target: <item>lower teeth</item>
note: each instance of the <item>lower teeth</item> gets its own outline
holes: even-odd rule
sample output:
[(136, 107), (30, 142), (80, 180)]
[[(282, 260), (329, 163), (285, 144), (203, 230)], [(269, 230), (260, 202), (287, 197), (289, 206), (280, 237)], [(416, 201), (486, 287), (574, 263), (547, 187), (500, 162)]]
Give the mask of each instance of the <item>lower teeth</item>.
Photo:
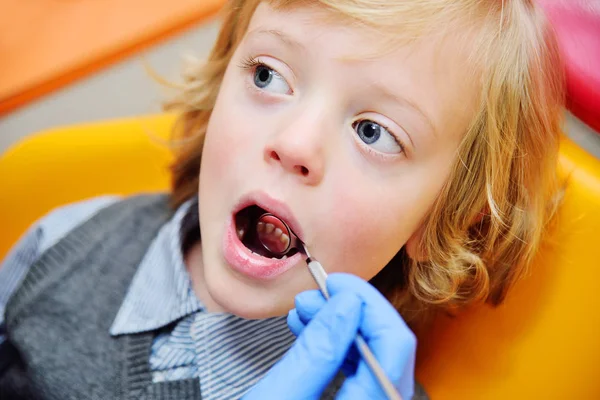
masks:
[[(250, 252), (254, 255), (257, 255), (262, 257), (269, 258), (268, 256), (258, 253), (254, 251), (246, 246)], [(276, 260), (284, 260), (288, 258), (288, 256), (286, 255), (281, 256), (283, 257), (278, 257), (274, 256), (270, 257), (271, 259)]]

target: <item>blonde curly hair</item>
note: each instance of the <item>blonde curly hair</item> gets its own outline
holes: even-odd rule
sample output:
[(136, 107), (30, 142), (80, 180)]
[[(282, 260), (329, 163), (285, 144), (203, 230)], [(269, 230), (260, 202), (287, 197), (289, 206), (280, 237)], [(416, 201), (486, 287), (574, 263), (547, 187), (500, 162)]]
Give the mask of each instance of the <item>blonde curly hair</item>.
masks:
[[(564, 100), (563, 73), (554, 35), (540, 10), (529, 0), (339, 0), (270, 0), (272, 6), (286, 8), (298, 4), (319, 3), (343, 18), (390, 32), (391, 41), (412, 40), (426, 34), (444, 34), (440, 27), (452, 27), (471, 32), (473, 37), (471, 62), (480, 81), (479, 106), (475, 117), (463, 138), (451, 173), (424, 225), (418, 249), (419, 257), (410, 257), (404, 248), (371, 282), (411, 321), (424, 311), (452, 310), (474, 302), (487, 301), (495, 305), (503, 300), (508, 290), (526, 271), (539, 246), (545, 229), (557, 206), (558, 182), (556, 168)], [(237, 46), (246, 32), (249, 22), (260, 0), (231, 0), (225, 5), (223, 21), (218, 38), (206, 63), (189, 65), (182, 90), (165, 108), (181, 114), (174, 131), (174, 140), (180, 144), (173, 167), (172, 202), (175, 207), (196, 194), (205, 132), (226, 69)]]

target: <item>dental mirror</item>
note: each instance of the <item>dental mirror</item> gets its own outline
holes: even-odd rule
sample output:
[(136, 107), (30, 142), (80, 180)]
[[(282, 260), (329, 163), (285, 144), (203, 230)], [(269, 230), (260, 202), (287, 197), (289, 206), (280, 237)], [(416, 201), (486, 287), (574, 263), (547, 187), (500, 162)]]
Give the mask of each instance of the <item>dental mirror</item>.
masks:
[(278, 217), (270, 213), (265, 213), (259, 217), (256, 226), (256, 230), (259, 241), (265, 249), (277, 256), (283, 256), (295, 249), (301, 252), (305, 253), (305, 249), (303, 244), (300, 239), (296, 236), (285, 222)]

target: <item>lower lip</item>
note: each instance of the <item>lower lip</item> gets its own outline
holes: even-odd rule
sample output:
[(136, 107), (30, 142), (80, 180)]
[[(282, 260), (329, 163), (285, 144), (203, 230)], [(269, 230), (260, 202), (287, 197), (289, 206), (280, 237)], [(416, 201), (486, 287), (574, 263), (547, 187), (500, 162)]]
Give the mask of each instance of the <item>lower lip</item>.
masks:
[(223, 249), (226, 262), (236, 271), (242, 274), (255, 279), (264, 280), (273, 279), (286, 272), (301, 261), (301, 257), (300, 252), (284, 260), (267, 258), (251, 252), (247, 247), (243, 245), (237, 235), (234, 219), (230, 217), (226, 229), (223, 242)]

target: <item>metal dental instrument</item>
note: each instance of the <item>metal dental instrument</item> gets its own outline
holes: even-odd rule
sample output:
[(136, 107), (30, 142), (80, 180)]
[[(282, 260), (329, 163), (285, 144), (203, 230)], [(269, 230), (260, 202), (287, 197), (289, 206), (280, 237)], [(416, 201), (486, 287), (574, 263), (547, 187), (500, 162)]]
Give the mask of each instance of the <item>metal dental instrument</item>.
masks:
[[(307, 256), (305, 260), (308, 266), (310, 272), (324, 297), (328, 300), (330, 296), (326, 284), (327, 274), (322, 265), (311, 256), (303, 242), (298, 238), (284, 221), (274, 215), (269, 213), (265, 213), (258, 218), (257, 226), (258, 239), (265, 249), (276, 255), (281, 256), (287, 254), (290, 250), (295, 249)], [(355, 340), (355, 345), (389, 400), (403, 400), (387, 376), (362, 336), (358, 333)], [(274, 240), (273, 236), (269, 233), (273, 231), (274, 227), (281, 229), (283, 233), (289, 237), (289, 240)], [(265, 228), (268, 223), (274, 226), (270, 230)]]

